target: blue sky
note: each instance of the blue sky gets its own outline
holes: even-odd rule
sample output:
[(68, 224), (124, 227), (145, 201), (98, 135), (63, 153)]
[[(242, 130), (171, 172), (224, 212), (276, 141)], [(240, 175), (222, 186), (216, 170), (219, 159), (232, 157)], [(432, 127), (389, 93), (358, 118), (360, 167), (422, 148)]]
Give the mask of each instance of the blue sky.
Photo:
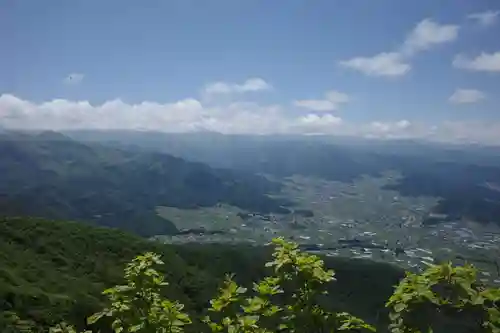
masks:
[(225, 133), (319, 133), (398, 137), (434, 137), (447, 140), (467, 139), (500, 144), (500, 2), (493, 0), (431, 0), (409, 1), (387, 0), (294, 0), (280, 1), (258, 0), (172, 0), (150, 1), (122, 0), (56, 0), (50, 1), (0, 0), (0, 36), (3, 45), (0, 60), (0, 126), (17, 128), (134, 128), (171, 131), (213, 130)]

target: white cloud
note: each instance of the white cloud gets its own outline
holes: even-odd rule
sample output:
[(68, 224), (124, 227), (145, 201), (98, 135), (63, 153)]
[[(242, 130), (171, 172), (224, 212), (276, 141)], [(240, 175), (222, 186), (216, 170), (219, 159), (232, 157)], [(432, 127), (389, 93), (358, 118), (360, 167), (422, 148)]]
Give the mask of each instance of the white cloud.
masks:
[(374, 76), (389, 76), (391, 77), (404, 75), (411, 70), (411, 66), (403, 60), (401, 54), (396, 52), (384, 53), (386, 52), (370, 57), (356, 57), (345, 61), (341, 61), (339, 65), (359, 71), (367, 75)]
[(287, 132), (289, 133), (312, 134), (342, 134), (342, 128), (343, 120), (339, 117), (334, 116), (330, 114), (323, 114), (319, 115), (315, 114), (308, 114), (298, 118), (293, 119), (289, 124)]
[(333, 103), (338, 104), (346, 103), (349, 102), (350, 99), (348, 95), (338, 91), (332, 90), (325, 93), (325, 98)]
[(490, 54), (484, 52), (474, 58), (470, 58), (466, 56), (462, 55), (458, 55), (454, 58), (453, 62), (453, 66), (458, 68), (477, 71), (500, 72), (500, 51)]
[(294, 105), (298, 107), (304, 108), (315, 111), (331, 111), (336, 109), (336, 105), (330, 101), (328, 100), (296, 100), (295, 102), (294, 100)]
[(349, 102), (349, 97), (347, 94), (337, 91), (332, 90), (326, 93), (324, 99), (297, 100), (293, 102), (295, 106), (308, 109), (314, 111), (330, 111), (337, 110), (341, 104)]
[[(195, 99), (190, 98), (171, 103), (162, 104), (148, 101), (135, 104), (126, 103), (120, 100), (111, 100), (98, 105), (93, 105), (86, 101), (73, 101), (58, 99), (37, 104), (24, 100), (12, 95), (5, 94), (0, 96), (0, 126), (13, 129), (51, 129), (55, 130), (72, 129), (108, 129), (151, 130), (169, 132), (188, 132), (204, 130), (214, 131), (226, 134), (266, 134), (289, 133), (303, 134), (316, 133), (336, 133), (343, 122), (341, 118), (329, 114), (292, 116), (281, 105), (263, 105), (251, 102), (236, 102), (225, 105), (207, 106)], [(329, 92), (330, 97), (338, 101), (347, 99), (344, 95)]]
[(474, 142), (500, 144), (500, 122), (492, 122), (468, 121), (431, 124), (416, 123), (405, 119), (393, 121), (380, 120), (367, 123), (357, 123), (346, 121), (329, 113), (313, 114), (295, 116), (280, 105), (264, 105), (248, 102), (238, 102), (225, 105), (208, 106), (196, 99), (191, 98), (164, 104), (148, 101), (132, 104), (119, 100), (111, 100), (95, 106), (87, 101), (74, 101), (58, 99), (41, 103), (34, 103), (11, 95), (5, 94), (0, 96), (0, 127), (7, 129), (116, 129), (151, 130), (167, 132), (190, 132), (204, 130), (214, 131), (226, 134), (314, 134), (347, 135), (375, 138), (413, 138), (440, 141), (457, 142)]
[(271, 90), (273, 86), (261, 78), (250, 78), (241, 84), (222, 82), (214, 82), (207, 85), (203, 91), (207, 94), (223, 94), (240, 93), (262, 91)]
[(478, 90), (472, 89), (458, 89), (449, 97), (449, 101), (450, 103), (459, 104), (465, 104), (476, 103), (484, 99), (486, 96), (484, 93)]
[(70, 85), (76, 85), (82, 82), (85, 76), (84, 74), (80, 73), (71, 73), (65, 78), (64, 79), (64, 83)]
[(41, 129), (75, 129), (80, 128), (103, 129), (140, 129), (173, 130), (177, 128), (183, 131), (187, 130), (203, 116), (203, 108), (200, 102), (195, 99), (187, 99), (167, 104), (161, 104), (153, 102), (144, 102), (137, 104), (128, 104), (118, 99), (107, 101), (100, 105), (92, 105), (87, 101), (73, 101), (58, 99), (38, 104), (23, 100), (11, 95), (1, 95), (0, 100), (0, 123), (8, 128)]
[(412, 55), (416, 52), (426, 50), (435, 45), (446, 43), (456, 40), (458, 35), (459, 27), (458, 25), (442, 25), (433, 21), (430, 19), (424, 19), (416, 25), (412, 32), (407, 37), (402, 46), (402, 52), (407, 55)]
[(403, 131), (407, 129), (411, 126), (411, 123), (407, 120), (399, 120), (401, 121), (393, 122), (383, 122), (377, 121), (373, 122), (369, 125), (374, 132), (385, 133), (392, 133), (400, 131)]
[(490, 26), (494, 24), (497, 20), (500, 13), (500, 11), (496, 11), (488, 10), (488, 11), (477, 13), (470, 14), (467, 16), (469, 19), (476, 20), (480, 25), (485, 26)]
[(324, 129), (325, 125), (338, 120), (327, 115), (321, 117), (316, 121), (308, 121), (302, 117), (290, 117), (280, 105), (264, 105), (248, 102), (237, 102), (226, 105), (206, 106), (196, 99), (190, 98), (170, 103), (163, 104), (147, 101), (135, 104), (126, 103), (120, 100), (111, 100), (98, 105), (93, 105), (86, 101), (74, 101), (58, 99), (37, 104), (24, 100), (12, 95), (5, 94), (0, 96), (0, 126), (16, 129), (131, 129), (152, 130), (170, 132), (188, 132), (202, 130), (207, 130), (230, 134), (264, 134), (315, 131), (314, 127), (319, 126)]
[(374, 56), (368, 57), (355, 57), (348, 60), (340, 61), (339, 65), (359, 71), (367, 75), (374, 76), (378, 76), (395, 77), (407, 74), (410, 70), (411, 66), (408, 62), (409, 58), (418, 52), (426, 50), (436, 45), (450, 42), (455, 40), (458, 36), (459, 26), (455, 25), (444, 25), (437, 23), (430, 19), (424, 19), (416, 25), (414, 29), (410, 32), (403, 43), (396, 51), (388, 52), (382, 52)]
[(302, 124), (307, 126), (311, 125), (315, 126), (319, 125), (320, 126), (329, 126), (333, 125), (334, 126), (339, 125), (342, 123), (342, 119), (338, 117), (334, 116), (330, 114), (319, 115), (313, 114), (309, 114), (307, 115), (299, 118), (299, 124)]

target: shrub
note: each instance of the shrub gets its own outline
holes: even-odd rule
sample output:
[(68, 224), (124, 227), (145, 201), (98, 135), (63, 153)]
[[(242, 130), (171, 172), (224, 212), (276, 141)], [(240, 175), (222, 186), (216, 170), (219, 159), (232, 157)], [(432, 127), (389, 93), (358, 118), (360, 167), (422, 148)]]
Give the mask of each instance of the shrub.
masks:
[[(325, 284), (336, 281), (333, 270), (326, 270), (320, 257), (299, 251), (297, 244), (288, 242), (281, 238), (272, 240), (275, 247), (272, 260), (265, 265), (273, 272), (248, 289), (237, 284), (231, 275), (226, 276), (215, 298), (211, 300), (203, 321), (206, 332), (257, 333), (285, 332), (296, 333), (349, 332), (376, 332), (375, 328), (361, 319), (345, 312), (332, 312), (322, 305), (327, 294)], [(427, 333), (459, 317), (472, 332), (500, 332), (500, 289), (488, 288), (476, 282), (476, 268), (469, 265), (454, 267), (449, 263), (439, 265), (432, 265), (421, 274), (408, 273), (396, 288), (386, 305), (391, 309), (389, 330), (393, 333)], [(159, 256), (153, 253), (145, 253), (128, 264), (125, 270), (125, 283), (103, 291), (109, 302), (109, 306), (87, 319), (90, 326), (98, 321), (108, 321), (114, 332), (167, 333), (182, 333), (193, 323), (191, 317), (183, 311), (183, 304), (161, 297), (161, 290), (167, 283), (155, 267), (163, 264)], [(10, 317), (12, 332), (31, 332), (26, 322), (22, 322), (13, 313)], [(53, 333), (77, 333), (72, 326), (62, 323), (49, 330)]]

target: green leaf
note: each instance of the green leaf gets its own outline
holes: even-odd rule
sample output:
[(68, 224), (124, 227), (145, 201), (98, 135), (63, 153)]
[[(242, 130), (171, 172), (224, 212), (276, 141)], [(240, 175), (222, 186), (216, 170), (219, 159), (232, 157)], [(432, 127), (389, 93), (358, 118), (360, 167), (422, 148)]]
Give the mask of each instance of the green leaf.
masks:
[(145, 324), (143, 321), (142, 323), (135, 325), (131, 326), (128, 330), (130, 331), (128, 332), (135, 332), (140, 331), (143, 327), (144, 329)]
[(239, 287), (236, 289), (236, 293), (238, 294), (242, 294), (246, 292), (247, 290), (248, 289), (243, 287)]
[(407, 307), (405, 303), (398, 303), (393, 306), (394, 311), (397, 313), (401, 312), (407, 308), (405, 307)]
[(399, 312), (392, 312), (392, 311), (389, 313), (389, 317), (391, 321), (395, 321), (401, 317), (401, 313)]
[(106, 312), (100, 312), (96, 313), (87, 318), (87, 323), (90, 325), (95, 323), (99, 320), (104, 316), (106, 315)]

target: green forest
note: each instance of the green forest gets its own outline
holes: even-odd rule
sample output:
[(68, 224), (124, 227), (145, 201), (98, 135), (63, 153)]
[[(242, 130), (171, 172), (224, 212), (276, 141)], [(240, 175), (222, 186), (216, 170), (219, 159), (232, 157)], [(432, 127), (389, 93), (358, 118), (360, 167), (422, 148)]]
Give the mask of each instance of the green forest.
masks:
[(258, 175), (225, 169), (215, 169), (203, 164), (191, 162), (162, 153), (119, 149), (96, 144), (83, 144), (56, 132), (43, 132), (36, 135), (17, 133), (0, 134), (0, 216), (35, 216), (49, 218), (81, 221), (95, 225), (119, 228), (144, 236), (152, 236), (160, 234), (175, 234), (177, 230), (173, 223), (156, 215), (156, 207), (160, 205), (189, 209), (226, 203), (246, 210), (265, 213), (274, 212), (288, 212), (287, 206), (289, 202), (272, 198), (267, 195), (280, 189), (280, 185)]
[[(143, 292), (119, 287), (112, 289), (119, 293), (109, 302), (110, 293), (103, 295), (102, 290), (131, 283), (131, 268), (136, 271), (134, 286), (142, 285), (136, 279), (151, 280), (148, 286), (158, 293), (158, 300), (138, 303), (155, 316), (153, 304), (160, 300), (169, 304), (184, 304), (185, 308), (169, 308), (189, 317), (191, 324), (177, 328), (189, 332), (211, 331), (215, 324), (224, 326), (220, 331), (237, 332), (272, 332), (273, 325), (283, 324), (282, 317), (267, 320), (260, 325), (234, 330), (223, 325), (231, 323), (216, 313), (211, 326), (203, 321), (214, 301), (225, 295), (224, 288), (252, 288), (252, 282), (269, 281), (279, 276), (287, 292), (276, 296), (277, 307), (285, 307), (294, 290), (300, 290), (305, 283), (319, 309), (315, 310), (330, 314), (349, 313), (349, 317), (334, 316), (339, 328), (348, 321), (347, 329), (358, 330), (358, 325), (385, 333), (390, 326), (392, 332), (414, 332), (411, 327), (394, 326), (400, 313), (406, 325), (416, 325), (412, 320), (417, 313), (418, 324), (432, 323), (436, 332), (498, 332), (498, 305), (500, 290), (487, 288), (476, 282), (474, 269), (470, 267), (434, 266), (421, 275), (407, 274), (392, 266), (362, 260), (321, 258), (299, 252), (294, 244), (280, 240), (272, 247), (189, 244), (178, 246), (160, 244), (117, 230), (94, 227), (79, 223), (28, 218), (5, 218), (0, 221), (0, 304), (2, 332), (27, 330), (44, 331), (62, 322), (72, 325), (78, 330), (110, 331), (110, 321), (103, 319), (89, 326), (86, 318), (106, 309), (118, 300), (125, 301), (132, 299)], [(289, 270), (298, 274), (292, 284), (281, 274)], [(241, 294), (227, 303), (249, 302)], [(334, 332), (334, 326), (321, 327), (317, 332)], [(153, 329), (137, 329), (139, 332), (164, 332), (158, 328)], [(314, 293), (324, 287), (328, 295)], [(126, 297), (118, 295), (125, 289), (129, 291)], [(282, 327), (283, 333), (295, 330)], [(130, 327), (125, 327), (125, 332), (135, 331)], [(69, 330), (64, 324), (57, 329)], [(231, 273), (235, 276), (224, 282)], [(239, 321), (231, 316), (233, 324)], [(299, 320), (297, 328), (305, 323)], [(163, 279), (169, 285), (163, 286)]]

